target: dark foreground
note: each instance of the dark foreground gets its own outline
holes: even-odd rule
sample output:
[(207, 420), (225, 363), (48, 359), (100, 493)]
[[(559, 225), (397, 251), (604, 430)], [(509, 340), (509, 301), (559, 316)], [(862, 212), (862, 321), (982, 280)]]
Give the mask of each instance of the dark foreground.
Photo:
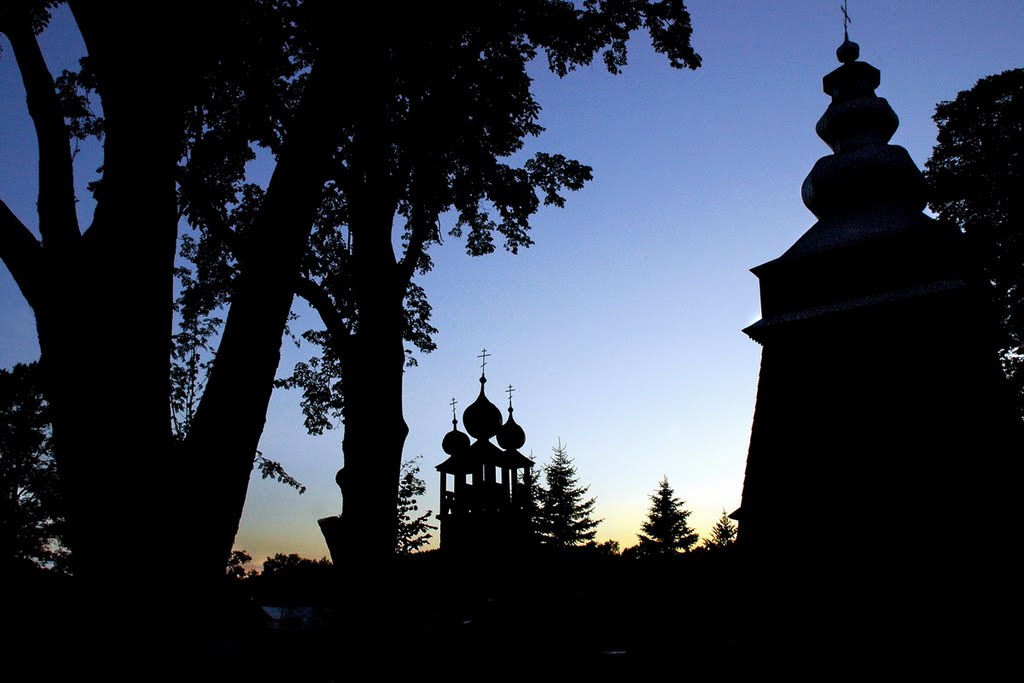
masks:
[(928, 578), (883, 594), (868, 581), (841, 574), (834, 577), (755, 574), (739, 554), (728, 551), (667, 558), (630, 559), (581, 553), (456, 560), (430, 552), (403, 559), (388, 582), (394, 598), (375, 613), (356, 620), (339, 599), (333, 568), (289, 582), (236, 584), (224, 618), (202, 604), (173, 606), (192, 615), (197, 626), (220, 618), (214, 644), (196, 652), (170, 650), (165, 657), (137, 658), (117, 641), (83, 632), (83, 620), (67, 618), (67, 583), (53, 577), (21, 577), (8, 585), (9, 613), (18, 628), (9, 639), (8, 669), (41, 680), (62, 680), (87, 671), (117, 671), (108, 680), (177, 680), (183, 675), (227, 677), (248, 681), (357, 681), (412, 676), (458, 680), (519, 677), (661, 675), (701, 679), (782, 673), (824, 680), (885, 671), (917, 675), (929, 672), (960, 673), (976, 676), (999, 669), (1012, 651), (1012, 631), (992, 620), (1012, 605), (964, 602), (950, 586), (931, 586)]

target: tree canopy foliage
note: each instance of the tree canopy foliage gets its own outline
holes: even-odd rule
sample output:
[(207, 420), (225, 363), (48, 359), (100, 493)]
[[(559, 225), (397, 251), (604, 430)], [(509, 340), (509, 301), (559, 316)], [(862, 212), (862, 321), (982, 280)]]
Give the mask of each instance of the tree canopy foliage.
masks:
[(1024, 194), (1020, 191), (1024, 183), (1024, 69), (1015, 69), (980, 79), (973, 87), (958, 94), (954, 100), (938, 103), (934, 119), (938, 127), (937, 143), (926, 166), (931, 208), (942, 218), (951, 221), (961, 228), (979, 256), (987, 276), (994, 285), (1003, 328), (1002, 355), (1004, 368), (1016, 388), (1020, 407), (1024, 416)]
[(235, 581), (240, 581), (254, 577), (257, 573), (255, 569), (247, 568), (247, 565), (254, 559), (243, 549), (233, 549), (228, 559), (225, 570), (226, 577), (230, 580)]
[(586, 497), (590, 486), (581, 486), (576, 475), (576, 469), (566, 447), (559, 441), (558, 445), (552, 448), (554, 454), (551, 461), (542, 467), (544, 483), (536, 485), (538, 530), (542, 543), (551, 547), (562, 548), (581, 546), (594, 540), (598, 524), (603, 520), (594, 519), (595, 497)]
[(40, 566), (49, 566), (62, 560), (66, 552), (62, 544), (63, 515), (57, 480), (57, 469), (52, 452), (50, 412), (42, 390), (38, 363), (15, 365), (11, 370), (0, 370), (0, 562), (30, 561)]
[[(20, 69), (39, 150), (38, 230), (0, 201), (0, 255), (35, 314), (61, 488), (77, 577), (90, 595), (107, 595), (109, 615), (136, 610), (149, 585), (161, 585), (191, 599), (222, 581), (244, 502), (296, 292), (325, 318), (324, 330), (309, 337), (323, 346), (319, 387), (329, 391), (345, 422), (342, 530), (349, 558), (390, 558), (395, 548), (397, 489), (405, 433), (400, 394), (407, 344), (430, 349), (429, 306), (412, 277), (432, 267), (426, 250), (447, 235), (462, 239), (471, 254), (529, 246), (529, 219), (543, 203), (557, 205), (590, 174), (584, 164), (545, 152), (516, 164), (510, 159), (541, 126), (524, 65), (539, 56), (560, 76), (599, 57), (612, 73), (625, 66), (627, 39), (641, 27), (673, 67), (697, 67), (688, 12), (680, 0), (567, 3), (555, 0), (458, 5), (416, 4), (401, 7), (303, 0), (154, 1), (126, 7), (118, 2), (67, 2), (88, 51), (78, 72), (53, 78), (37, 40), (58, 1), (14, 0), (0, 4), (0, 28)], [(79, 224), (72, 145), (83, 136), (102, 134), (103, 160), (88, 226)], [(188, 345), (201, 338), (213, 361), (199, 393), (172, 394), (171, 374), (190, 365)], [(191, 558), (156, 580), (131, 571), (155, 537)], [(165, 610), (150, 610), (173, 639), (150, 638), (139, 647), (172, 648), (174, 639), (200, 637), (195, 629), (173, 627)], [(203, 463), (202, 485), (192, 485), (183, 506), (181, 481), (166, 470), (182, 463)], [(258, 157), (273, 167), (268, 181), (258, 182), (247, 174)], [(100, 387), (122, 399), (116, 411), (95, 397)], [(126, 315), (132, 320), (124, 343), (110, 343), (113, 330), (125, 330)], [(106, 624), (128, 639), (148, 631)], [(457, 216), (454, 226), (439, 225), (446, 210)], [(211, 317), (223, 320), (209, 336)], [(176, 261), (179, 245), (188, 271)], [(175, 286), (184, 296), (175, 309)]]

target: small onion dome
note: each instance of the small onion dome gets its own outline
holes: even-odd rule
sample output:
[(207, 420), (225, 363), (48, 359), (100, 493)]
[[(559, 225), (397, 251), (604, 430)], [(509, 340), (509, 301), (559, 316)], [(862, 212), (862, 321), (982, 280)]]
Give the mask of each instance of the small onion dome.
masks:
[(837, 49), (836, 54), (839, 61), (844, 64), (853, 62), (857, 60), (859, 56), (859, 46), (857, 43), (850, 41), (847, 37), (841, 45)]
[(449, 455), (455, 455), (465, 450), (470, 444), (470, 437), (457, 429), (457, 420), (452, 419), (453, 429), (444, 436), (442, 442), (442, 450)]
[(485, 377), (480, 377), (481, 390), (479, 396), (463, 413), (463, 422), (469, 435), (477, 439), (489, 439), (497, 433), (502, 423), (500, 409), (488, 400), (484, 392)]
[(507, 420), (499, 429), (497, 433), (497, 441), (499, 446), (508, 451), (520, 449), (525, 444), (526, 438), (525, 432), (515, 421), (513, 415), (513, 409), (509, 406), (509, 415)]

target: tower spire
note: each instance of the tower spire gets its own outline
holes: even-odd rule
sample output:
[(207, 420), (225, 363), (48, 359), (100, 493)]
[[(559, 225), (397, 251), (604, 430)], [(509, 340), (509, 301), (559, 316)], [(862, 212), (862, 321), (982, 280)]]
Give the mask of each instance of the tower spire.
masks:
[(853, 22), (848, 13), (846, 0), (844, 0), (843, 4), (840, 8), (843, 16), (844, 38), (843, 42), (839, 47), (836, 52), (837, 57), (841, 63), (845, 64), (855, 62), (859, 56), (859, 45), (849, 40), (848, 31), (848, 25)]

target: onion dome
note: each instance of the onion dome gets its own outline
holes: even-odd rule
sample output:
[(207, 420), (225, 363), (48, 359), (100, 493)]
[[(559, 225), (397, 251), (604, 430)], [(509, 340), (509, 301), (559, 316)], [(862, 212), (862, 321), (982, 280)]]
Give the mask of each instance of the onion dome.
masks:
[(444, 436), (442, 442), (442, 450), (447, 454), (453, 456), (464, 451), (470, 444), (470, 437), (457, 429), (458, 421), (454, 414), (454, 406), (453, 408), (453, 417), (452, 421), (453, 429)]
[(481, 375), (480, 382), (481, 386), (478, 398), (464, 411), (463, 422), (469, 435), (476, 439), (485, 440), (495, 436), (501, 426), (502, 420), (499, 408), (489, 401), (485, 395), (484, 386), (487, 380)]
[(837, 51), (837, 56), (842, 65), (823, 78), (823, 89), (833, 100), (815, 127), (817, 134), (835, 153), (819, 159), (803, 183), (802, 197), (805, 204), (819, 219), (829, 218), (848, 213), (853, 207), (888, 205), (916, 212), (923, 211), (925, 204), (925, 184), (923, 176), (905, 149), (888, 143), (898, 127), (899, 120), (887, 101), (874, 94), (880, 83), (880, 71), (866, 62), (857, 61), (860, 46), (846, 39)]
[(844, 42), (837, 48), (836, 55), (839, 61), (844, 64), (856, 61), (859, 57), (860, 48), (857, 43), (849, 40), (848, 35), (844, 35)]
[(513, 415), (513, 409), (510, 402), (508, 410), (508, 418), (504, 424), (500, 427), (497, 433), (497, 441), (499, 446), (504, 449), (510, 451), (522, 448), (526, 440), (526, 436), (524, 430), (515, 421)]

